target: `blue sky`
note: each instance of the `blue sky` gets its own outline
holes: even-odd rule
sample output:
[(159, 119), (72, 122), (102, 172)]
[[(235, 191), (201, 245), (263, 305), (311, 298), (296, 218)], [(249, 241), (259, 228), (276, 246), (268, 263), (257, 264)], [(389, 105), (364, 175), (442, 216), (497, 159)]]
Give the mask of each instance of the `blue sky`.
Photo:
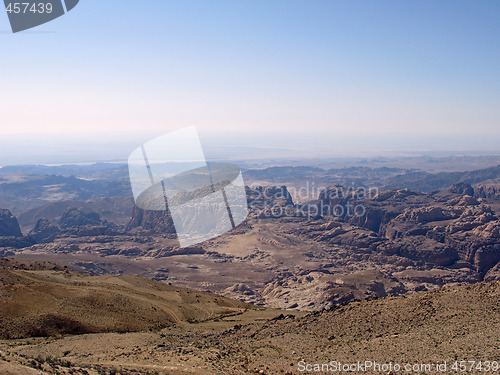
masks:
[(500, 136), (500, 1), (429, 1), (245, 0), (111, 1), (81, 0), (78, 6), (60, 19), (26, 32), (11, 35), (6, 14), (0, 12), (0, 99), (1, 133), (74, 132), (142, 132), (161, 133), (184, 126), (196, 125), (202, 133), (233, 133), (270, 131), (292, 133), (315, 132), (323, 134), (407, 134)]

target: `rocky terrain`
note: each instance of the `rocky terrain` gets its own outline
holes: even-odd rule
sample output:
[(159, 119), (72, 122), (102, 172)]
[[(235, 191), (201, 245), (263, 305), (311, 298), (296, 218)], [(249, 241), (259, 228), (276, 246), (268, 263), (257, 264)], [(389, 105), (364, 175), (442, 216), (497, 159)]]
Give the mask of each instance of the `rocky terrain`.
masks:
[(269, 307), (302, 310), (323, 310), (353, 300), (404, 294), (438, 288), (445, 284), (468, 283), (499, 279), (500, 245), (499, 203), (494, 184), (473, 186), (466, 183), (457, 183), (446, 190), (421, 194), (407, 189), (372, 191), (334, 185), (322, 191), (317, 199), (296, 205), (286, 187), (267, 187), (247, 188), (247, 194), (251, 213), (246, 221), (233, 231), (194, 247), (179, 248), (169, 212), (144, 211), (136, 207), (127, 226), (120, 226), (102, 219), (98, 213), (88, 213), (76, 208), (67, 208), (57, 223), (41, 218), (27, 235), (19, 237), (19, 226), (11, 214), (4, 212), (3, 220), (18, 236), (2, 237), (4, 255), (23, 260), (51, 261), (91, 275), (139, 275), (183, 287), (212, 292), (243, 301)]
[[(498, 332), (498, 283), (500, 279), (500, 186), (496, 168), (473, 172), (446, 172), (431, 174), (360, 168), (334, 172), (352, 184), (329, 184), (310, 199), (296, 199), (295, 185), (253, 186), (246, 189), (251, 214), (235, 230), (195, 246), (180, 249), (169, 213), (146, 211), (131, 205), (130, 197), (116, 196), (55, 201), (22, 212), (20, 221), (9, 209), (0, 210), (0, 257), (16, 259), (0, 261), (1, 336), (6, 340), (0, 346), (0, 373), (76, 373), (88, 374), (123, 373), (214, 374), (279, 373), (296, 373), (300, 360), (354, 360), (354, 352), (381, 361), (385, 359), (411, 361), (411, 352), (417, 360), (459, 359), (482, 338), (487, 339), (476, 353), (494, 358), (499, 345), (488, 329)], [(420, 188), (373, 188), (361, 181), (377, 181), (384, 174), (385, 183), (423, 178)], [(324, 173), (305, 168), (296, 170), (287, 167), (286, 179), (298, 182), (309, 173)], [(433, 181), (453, 182), (441, 190), (421, 191)], [(278, 181), (281, 170), (262, 171)], [(33, 339), (37, 336), (67, 336), (54, 339)], [(360, 185), (352, 185), (353, 173), (358, 174)], [(479, 317), (477, 324), (470, 322), (474, 313)], [(425, 350), (415, 344), (418, 340), (425, 342)], [(356, 324), (371, 323), (357, 331)], [(305, 312), (318, 312), (303, 318)], [(478, 337), (468, 327), (475, 327)]]
[(17, 220), (8, 209), (0, 209), (0, 237), (22, 237), (22, 233)]
[[(2, 261), (2, 317), (8, 310), (10, 323), (17, 316), (16, 324), (9, 324), (2, 332), (4, 339), (0, 341), (0, 373), (12, 375), (75, 374), (99, 375), (104, 374), (195, 374), (210, 375), (328, 373), (340, 364), (387, 365), (411, 366), (413, 373), (460, 373), (460, 361), (466, 361), (467, 374), (483, 374), (487, 365), (492, 373), (497, 372), (500, 359), (500, 283), (496, 281), (464, 285), (446, 286), (435, 291), (396, 297), (387, 297), (347, 303), (332, 309), (308, 314), (255, 308), (219, 297), (172, 287), (138, 278), (94, 277), (83, 276), (54, 265)], [(64, 333), (64, 324), (52, 324), (56, 331), (34, 331), (31, 322), (51, 309), (54, 314), (70, 313), (75, 322), (88, 322), (92, 317), (81, 313), (85, 303), (100, 312), (93, 321), (104, 325), (105, 333), (52, 335), (57, 332)], [(35, 292), (33, 299), (40, 302), (39, 312), (30, 304), (28, 310), (23, 296)], [(377, 371), (369, 367), (352, 373), (398, 373), (390, 370)], [(5, 340), (5, 332), (16, 333), (22, 338)], [(108, 299), (113, 296), (127, 299), (127, 303), (117, 303)], [(322, 366), (323, 372), (314, 371), (314, 364)], [(149, 326), (152, 330), (133, 332)], [(42, 301), (58, 301), (49, 305)], [(53, 319), (43, 327), (51, 327)], [(77, 293), (83, 299), (75, 301)], [(476, 361), (472, 367), (467, 361)]]
[(90, 277), (53, 264), (37, 262), (33, 263), (20, 262), (8, 259), (0, 259), (0, 339), (15, 339), (29, 337), (44, 337), (65, 334), (77, 334), (107, 332), (125, 332), (157, 330), (185, 322), (201, 322), (242, 313), (254, 307), (239, 302), (201, 292), (195, 292), (174, 287), (170, 285), (136, 277)]
[(66, 210), (72, 208), (76, 208), (85, 213), (97, 213), (105, 220), (120, 225), (125, 225), (129, 222), (131, 214), (134, 208), (134, 202), (132, 197), (128, 196), (118, 196), (116, 197), (106, 197), (96, 198), (84, 201), (72, 200), (67, 200), (50, 203), (23, 212), (17, 216), (20, 225), (23, 230), (28, 231), (32, 229), (40, 219), (47, 219), (53, 224), (58, 224)]
[[(109, 197), (96, 197), (112, 185), (106, 176), (122, 179), (123, 167), (95, 166), (81, 170), (84, 184), (78, 187), (78, 178), (71, 176), (76, 167), (56, 169), (63, 174), (57, 185), (42, 185), (54, 180), (35, 177), (20, 177), (19, 172), (33, 172), (33, 169), (6, 169), (0, 191), (13, 191), (15, 186), (23, 197), (36, 190), (35, 199), (51, 191), (79, 191), (75, 199), (90, 193), (88, 201), (65, 200), (24, 211), (18, 220), (8, 209), (0, 211), (0, 255), (14, 257), (21, 260), (50, 261), (92, 275), (139, 275), (183, 287), (212, 292), (258, 305), (299, 310), (320, 310), (333, 307), (347, 301), (429, 290), (448, 284), (500, 279), (500, 235), (500, 169), (493, 167), (472, 171), (430, 173), (423, 171), (411, 171), (393, 167), (376, 168), (360, 167), (325, 169), (314, 167), (277, 167), (245, 171), (246, 178), (287, 182), (287, 186), (254, 186), (246, 190), (251, 214), (242, 225), (230, 232), (194, 247), (179, 248), (169, 212), (148, 211), (132, 206), (131, 199), (108, 192)], [(314, 199), (294, 199), (298, 192), (293, 185), (300, 182), (310, 188), (314, 182), (344, 181), (347, 185), (333, 184), (317, 190)], [(383, 186), (403, 185), (412, 180), (416, 189), (398, 188), (384, 189)], [(446, 189), (423, 192), (425, 186), (439, 186), (451, 183)], [(379, 183), (380, 188), (370, 187), (369, 183)]]

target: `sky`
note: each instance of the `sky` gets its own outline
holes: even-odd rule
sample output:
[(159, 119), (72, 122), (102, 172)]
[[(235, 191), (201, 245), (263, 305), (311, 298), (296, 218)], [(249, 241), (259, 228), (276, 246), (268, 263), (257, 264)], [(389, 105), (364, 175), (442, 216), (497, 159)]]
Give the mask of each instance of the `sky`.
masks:
[(364, 0), (155, 0), (148, 2), (82, 0), (72, 11), (56, 20), (26, 32), (12, 34), (5, 11), (0, 13), (0, 146), (17, 134), (33, 137), (41, 133), (76, 140), (81, 134), (104, 133), (107, 138), (126, 138), (139, 141), (186, 126), (195, 125), (205, 136), (250, 139), (270, 133), (276, 138), (275, 147), (287, 146), (278, 142), (281, 133), (300, 143), (304, 136), (335, 140), (337, 136), (378, 140), (397, 135), (398, 139), (466, 139), (500, 140), (500, 2), (496, 0), (467, 1), (459, 0)]

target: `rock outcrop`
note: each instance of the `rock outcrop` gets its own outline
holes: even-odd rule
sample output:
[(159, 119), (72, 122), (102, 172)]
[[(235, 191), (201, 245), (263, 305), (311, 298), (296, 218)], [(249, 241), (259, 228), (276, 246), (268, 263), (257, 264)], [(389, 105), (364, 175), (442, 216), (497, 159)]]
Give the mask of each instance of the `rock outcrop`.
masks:
[(64, 213), (61, 218), (60, 223), (61, 228), (65, 229), (70, 228), (75, 228), (83, 226), (92, 225), (98, 225), (102, 224), (99, 214), (93, 212), (87, 214), (80, 210), (76, 208), (68, 208)]
[(174, 234), (176, 233), (173, 221), (169, 211), (157, 211), (145, 210), (136, 206), (135, 207), (131, 219), (124, 230), (129, 231), (140, 229), (159, 234)]
[(474, 196), (474, 188), (468, 183), (462, 182), (458, 182), (460, 183), (454, 183), (450, 188), (450, 192), (461, 195), (465, 195)]
[(491, 183), (489, 184), (480, 184), (476, 186), (475, 187), (474, 192), (474, 196), (478, 198), (500, 199), (500, 184), (496, 183)]
[(30, 231), (29, 235), (35, 242), (39, 243), (46, 242), (52, 242), (55, 238), (61, 231), (58, 226), (52, 224), (49, 220), (45, 219), (39, 219), (32, 231)]
[(376, 197), (368, 197), (359, 189), (339, 196), (338, 192), (349, 191), (335, 185), (324, 191), (316, 202), (310, 202), (316, 206), (325, 218), (331, 217), (341, 222), (365, 229), (366, 233), (350, 230), (343, 234), (339, 228), (333, 233), (329, 230), (313, 236), (317, 240), (349, 247), (354, 250), (367, 249), (389, 256), (405, 257), (414, 262), (435, 267), (449, 267), (462, 262), (477, 272), (479, 280), (483, 276), (500, 261), (500, 244), (496, 244), (500, 236), (500, 221), (495, 212), (483, 199), (474, 197), (474, 188), (468, 183), (459, 183), (453, 185), (448, 191), (434, 192), (428, 194), (413, 192), (406, 189), (380, 192)]
[(23, 235), (16, 217), (12, 214), (10, 210), (6, 209), (0, 209), (0, 237), (22, 237)]

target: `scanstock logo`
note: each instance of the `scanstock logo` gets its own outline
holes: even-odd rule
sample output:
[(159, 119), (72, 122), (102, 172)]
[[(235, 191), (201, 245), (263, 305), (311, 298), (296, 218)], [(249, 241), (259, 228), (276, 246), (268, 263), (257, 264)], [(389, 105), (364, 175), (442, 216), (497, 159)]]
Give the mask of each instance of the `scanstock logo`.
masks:
[(4, 0), (5, 7), (10, 23), (12, 30), (14, 33), (30, 29), (51, 21), (63, 15), (73, 9), (79, 2), (79, 0), (16, 0)]

